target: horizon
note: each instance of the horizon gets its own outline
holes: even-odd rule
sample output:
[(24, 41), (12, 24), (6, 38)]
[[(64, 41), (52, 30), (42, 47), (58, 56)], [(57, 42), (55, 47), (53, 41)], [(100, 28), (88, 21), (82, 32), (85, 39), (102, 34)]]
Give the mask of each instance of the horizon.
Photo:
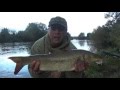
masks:
[(48, 29), (48, 24), (51, 18), (54, 17), (59, 16), (65, 18), (67, 22), (68, 27), (68, 31), (71, 35), (72, 36), (78, 36), (79, 34), (83, 32), (85, 35), (85, 37), (87, 33), (92, 33), (95, 28), (96, 30), (98, 26), (100, 26), (104, 25), (107, 21), (108, 20), (104, 18), (104, 16), (106, 12), (0, 12), (0, 29), (6, 28), (11, 30), (15, 30), (16, 32), (25, 30), (29, 23), (42, 23), (46, 25)]

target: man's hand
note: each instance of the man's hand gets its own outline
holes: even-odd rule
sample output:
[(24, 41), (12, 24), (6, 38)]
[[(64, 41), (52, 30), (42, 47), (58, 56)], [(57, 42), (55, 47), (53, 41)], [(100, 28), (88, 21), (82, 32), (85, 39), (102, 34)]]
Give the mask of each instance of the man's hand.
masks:
[(32, 71), (35, 73), (40, 73), (39, 66), (40, 68), (40, 62), (36, 61), (33, 61), (30, 66), (31, 66)]
[(77, 72), (81, 72), (88, 68), (89, 65), (90, 64), (84, 61), (77, 60), (77, 62), (75, 64), (75, 71)]
[(53, 73), (52, 71), (50, 77), (53, 78), (60, 78), (61, 74), (61, 72), (54, 71)]

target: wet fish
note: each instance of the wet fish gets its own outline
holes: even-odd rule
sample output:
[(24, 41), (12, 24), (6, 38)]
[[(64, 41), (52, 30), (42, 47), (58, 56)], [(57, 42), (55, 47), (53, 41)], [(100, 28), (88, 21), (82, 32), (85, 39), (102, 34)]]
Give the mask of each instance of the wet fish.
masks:
[(49, 54), (42, 54), (27, 56), (21, 56), (9, 57), (9, 59), (10, 59), (16, 63), (16, 67), (15, 68), (14, 74), (16, 74), (21, 70), (24, 65), (27, 65), (31, 63), (31, 62), (35, 60), (35, 61), (39, 61), (41, 63), (40, 66), (40, 70), (43, 71), (71, 71), (75, 69), (75, 62), (78, 60), (85, 61), (89, 63), (92, 62), (96, 61), (94, 62), (101, 61), (102, 59), (102, 57), (89, 51), (83, 50), (64, 50), (66, 51), (57, 52)]

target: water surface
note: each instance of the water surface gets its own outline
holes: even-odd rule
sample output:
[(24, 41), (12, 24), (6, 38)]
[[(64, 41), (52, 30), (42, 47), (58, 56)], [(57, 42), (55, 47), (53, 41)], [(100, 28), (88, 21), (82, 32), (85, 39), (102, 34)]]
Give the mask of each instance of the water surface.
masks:
[[(24, 66), (20, 72), (16, 75), (14, 75), (14, 73), (15, 63), (9, 59), (8, 58), (8, 57), (13, 56), (26, 56), (30, 55), (30, 49), (33, 43), (3, 43), (5, 44), (0, 44), (0, 78), (31, 78), (31, 77), (28, 71), (28, 65)], [(90, 50), (90, 48), (89, 41), (85, 40), (71, 40), (71, 41), (77, 48), (78, 49)]]

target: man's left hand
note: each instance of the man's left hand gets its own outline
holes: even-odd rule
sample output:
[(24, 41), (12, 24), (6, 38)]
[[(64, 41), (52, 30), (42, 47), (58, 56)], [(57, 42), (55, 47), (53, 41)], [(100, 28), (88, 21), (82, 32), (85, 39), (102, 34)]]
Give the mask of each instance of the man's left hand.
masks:
[(77, 60), (77, 62), (75, 64), (75, 71), (77, 72), (81, 72), (88, 68), (89, 65), (90, 64), (84, 61)]

